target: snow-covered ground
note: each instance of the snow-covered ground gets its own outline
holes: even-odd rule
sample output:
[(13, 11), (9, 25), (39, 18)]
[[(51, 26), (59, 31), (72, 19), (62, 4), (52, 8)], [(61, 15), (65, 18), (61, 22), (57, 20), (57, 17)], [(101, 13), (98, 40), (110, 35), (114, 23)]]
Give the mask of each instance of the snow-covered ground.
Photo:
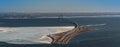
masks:
[(0, 41), (3, 42), (11, 43), (16, 44), (29, 44), (42, 43), (48, 43), (49, 44), (52, 40), (48, 37), (45, 35), (51, 34), (58, 33), (70, 30), (74, 28), (74, 26), (63, 26), (59, 27), (0, 27)]

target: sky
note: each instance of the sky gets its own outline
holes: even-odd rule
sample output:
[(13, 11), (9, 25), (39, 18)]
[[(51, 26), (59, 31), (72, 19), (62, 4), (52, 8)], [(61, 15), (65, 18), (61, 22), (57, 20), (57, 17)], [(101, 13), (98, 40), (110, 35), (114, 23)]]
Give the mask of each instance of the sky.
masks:
[(0, 12), (120, 12), (120, 0), (0, 0)]

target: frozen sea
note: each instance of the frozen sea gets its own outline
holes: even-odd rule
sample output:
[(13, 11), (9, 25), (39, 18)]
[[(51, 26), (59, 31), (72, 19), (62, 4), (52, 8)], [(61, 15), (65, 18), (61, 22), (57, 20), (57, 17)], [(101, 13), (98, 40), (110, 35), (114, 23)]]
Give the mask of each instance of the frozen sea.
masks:
[[(67, 45), (68, 47), (74, 45), (82, 47), (120, 47), (120, 17), (81, 17), (79, 18), (65, 18), (63, 19), (67, 19), (75, 21), (78, 23), (80, 24), (78, 25), (91, 27), (94, 28), (98, 29), (93, 31), (82, 33), (71, 39), (69, 43), (67, 43), (71, 45)], [(28, 40), (21, 40), (22, 37), (21, 36), (27, 37), (26, 36), (28, 37), (26, 38), (33, 38), (31, 37), (35, 38), (40, 36), (37, 34), (45, 35), (42, 33), (48, 33), (49, 35), (48, 31), (49, 33), (49, 30), (43, 29), (41, 28), (40, 30), (40, 27), (52, 27), (67, 26), (73, 26), (72, 24), (65, 22), (59, 21), (59, 19), (57, 18), (42, 18), (40, 19), (0, 19), (0, 29), (4, 30), (5, 28), (5, 30), (8, 29), (8, 31), (9, 31), (11, 32), (6, 32), (6, 30), (4, 33), (0, 33), (0, 41), (3, 42), (20, 42), (27, 43), (25, 42), (32, 44), (36, 44), (35, 42), (32, 42)], [(14, 36), (12, 37), (8, 37), (7, 34), (9, 35), (9, 33), (11, 33), (12, 31), (16, 31), (18, 32), (13, 32), (13, 35), (12, 33), (11, 36)], [(39, 45), (42, 46), (48, 46), (46, 45)], [(15, 41), (11, 39), (16, 39), (16, 41)], [(10, 30), (9, 29), (10, 27), (12, 29)], [(65, 47), (67, 46), (65, 45), (64, 45)], [(18, 28), (20, 29), (15, 29)], [(32, 37), (35, 36), (37, 37)], [(36, 43), (38, 44), (40, 43)], [(36, 34), (38, 35), (35, 35)], [(2, 40), (4, 41), (1, 41)]]

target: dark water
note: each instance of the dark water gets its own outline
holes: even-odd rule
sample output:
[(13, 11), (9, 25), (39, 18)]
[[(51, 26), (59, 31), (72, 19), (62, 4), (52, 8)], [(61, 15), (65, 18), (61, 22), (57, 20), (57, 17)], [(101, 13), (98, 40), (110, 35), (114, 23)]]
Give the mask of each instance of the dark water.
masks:
[[(0, 45), (1, 45), (0, 47), (2, 46), (6, 46), (7, 47), (7, 46), (14, 47), (12, 46), (18, 47), (18, 46), (22, 47), (26, 46), (24, 47), (120, 47), (120, 17), (104, 17), (106, 18), (100, 17), (102, 18), (65, 18), (67, 19), (75, 21), (78, 23), (80, 24), (78, 25), (98, 25), (96, 26), (89, 26), (91, 27), (99, 29), (97, 30), (91, 31), (84, 33), (82, 33), (70, 40), (69, 44), (65, 45), (52, 45), (42, 44), (38, 44), (24, 45), (26, 44), (22, 45), (12, 45), (4, 43), (1, 42)], [(31, 27), (36, 26), (64, 26), (73, 25), (68, 22), (64, 22), (59, 20), (61, 19), (53, 18), (49, 18), (45, 19), (47, 18), (43, 18), (41, 19), (0, 19), (0, 27), (28, 27), (33, 26)], [(100, 25), (103, 24), (105, 25)]]

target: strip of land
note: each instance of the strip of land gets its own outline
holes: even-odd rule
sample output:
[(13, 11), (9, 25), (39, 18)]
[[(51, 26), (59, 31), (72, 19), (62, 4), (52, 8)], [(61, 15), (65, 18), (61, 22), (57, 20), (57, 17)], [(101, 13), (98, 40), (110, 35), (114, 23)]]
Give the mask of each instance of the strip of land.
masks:
[(70, 41), (69, 40), (82, 32), (87, 32), (85, 31), (93, 30), (87, 27), (82, 26), (78, 26), (78, 25), (73, 29), (68, 31), (55, 34), (48, 35), (46, 35), (52, 39), (52, 42), (50, 43), (55, 44), (66, 44)]

